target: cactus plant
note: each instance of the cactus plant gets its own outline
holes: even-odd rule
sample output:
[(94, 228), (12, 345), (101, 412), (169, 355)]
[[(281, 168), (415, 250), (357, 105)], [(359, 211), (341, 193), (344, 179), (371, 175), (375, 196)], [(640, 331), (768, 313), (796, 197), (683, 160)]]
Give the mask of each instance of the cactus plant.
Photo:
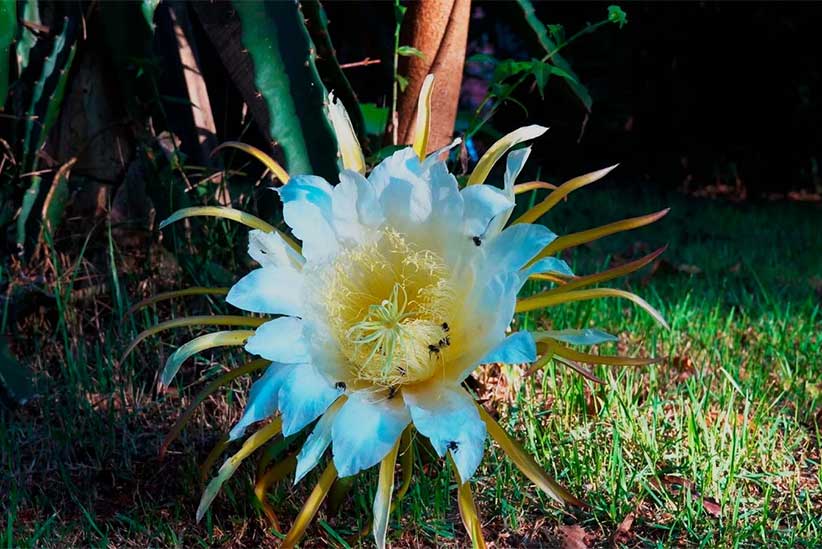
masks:
[(337, 144), (331, 127), (324, 113), (327, 93), (316, 68), (316, 51), (306, 28), (299, 4), (292, 2), (266, 2), (259, 0), (238, 0), (233, 3), (242, 26), (242, 41), (253, 61), (255, 83), (269, 110), (271, 137), (282, 147), (289, 173), (293, 175), (310, 173), (336, 180), (338, 169), (336, 160)]

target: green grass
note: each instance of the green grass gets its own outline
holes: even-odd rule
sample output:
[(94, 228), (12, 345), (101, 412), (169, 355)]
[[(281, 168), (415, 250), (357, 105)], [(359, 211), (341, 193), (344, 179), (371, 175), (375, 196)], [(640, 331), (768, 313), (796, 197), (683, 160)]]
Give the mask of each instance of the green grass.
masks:
[[(501, 546), (555, 544), (571, 524), (583, 527), (589, 543), (659, 546), (822, 545), (822, 493), (819, 464), (822, 415), (822, 368), (819, 278), (822, 274), (822, 226), (819, 206), (792, 203), (734, 204), (604, 188), (580, 191), (555, 209), (546, 221), (555, 232), (566, 233), (672, 205), (672, 213), (654, 226), (605, 239), (568, 256), (577, 273), (593, 272), (615, 259), (636, 257), (668, 242), (670, 247), (652, 278), (647, 271), (612, 286), (631, 288), (660, 309), (672, 327), (666, 332), (629, 303), (616, 300), (578, 303), (518, 319), (519, 323), (559, 328), (597, 326), (619, 335), (619, 343), (600, 347), (599, 352), (652, 355), (666, 358), (652, 367), (596, 367), (605, 384), (597, 386), (556, 364), (526, 379), (521, 368), (486, 368), (478, 374), (481, 395), (547, 470), (590, 504), (589, 510), (561, 510), (534, 489), (498, 451), (490, 446), (474, 487), (487, 539)], [(120, 366), (115, 360), (135, 332), (174, 315), (224, 311), (219, 300), (196, 299), (155, 308), (123, 321), (127, 298), (184, 285), (227, 283), (215, 260), (244, 271), (241, 245), (226, 258), (226, 244), (242, 233), (232, 226), (214, 222), (202, 228), (208, 242), (201, 257), (182, 257), (177, 267), (160, 248), (126, 247), (105, 229), (83, 251), (84, 261), (51, 259), (61, 267), (52, 305), (57, 314), (27, 317), (15, 343), (38, 374), (40, 397), (19, 411), (0, 410), (0, 535), (5, 546), (133, 546), (271, 544), (274, 539), (251, 496), (251, 465), (228, 483), (201, 525), (193, 522), (200, 491), (197, 466), (220, 436), (240, 415), (247, 380), (207, 400), (163, 461), (156, 457), (160, 442), (178, 414), (205, 381), (245, 360), (239, 352), (208, 354), (184, 366), (174, 391), (159, 395), (154, 390), (158, 368), (176, 345), (199, 332), (186, 330), (153, 338)], [(423, 455), (417, 455), (417, 479), (392, 521), (390, 537), (395, 545), (464, 545), (466, 541), (457, 511), (454, 485), (449, 473)], [(335, 518), (321, 512), (305, 540), (315, 546), (347, 539), (368, 521), (373, 498), (374, 472), (357, 484)], [(274, 488), (270, 498), (285, 527), (291, 522), (317, 475), (295, 488), (287, 482)], [(614, 538), (620, 524), (632, 516), (631, 526)]]

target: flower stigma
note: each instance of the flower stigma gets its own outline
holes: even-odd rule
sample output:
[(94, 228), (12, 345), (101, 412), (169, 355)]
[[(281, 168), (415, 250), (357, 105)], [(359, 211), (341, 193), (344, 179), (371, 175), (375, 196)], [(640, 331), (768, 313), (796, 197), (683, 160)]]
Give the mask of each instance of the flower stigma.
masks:
[(350, 380), (356, 383), (385, 388), (393, 395), (399, 386), (423, 381), (440, 371), (452, 349), (452, 334), (449, 320), (453, 318), (457, 303), (456, 286), (448, 267), (440, 255), (430, 250), (419, 250), (402, 234), (390, 229), (381, 232), (374, 241), (356, 246), (341, 253), (322, 271), (325, 315), (343, 354), (347, 360)]

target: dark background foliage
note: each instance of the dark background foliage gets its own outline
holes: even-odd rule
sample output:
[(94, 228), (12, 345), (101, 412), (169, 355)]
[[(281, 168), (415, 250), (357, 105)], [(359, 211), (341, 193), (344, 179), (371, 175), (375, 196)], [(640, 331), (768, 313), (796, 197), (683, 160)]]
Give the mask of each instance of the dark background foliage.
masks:
[[(785, 3), (633, 2), (622, 5), (629, 17), (626, 27), (608, 26), (573, 43), (563, 53), (593, 96), (593, 107), (583, 130), (586, 112), (565, 86), (549, 85), (545, 102), (527, 85), (515, 97), (528, 107), (528, 116), (516, 105), (508, 105), (492, 123), (504, 131), (528, 122), (548, 124), (552, 129), (536, 147), (548, 171), (564, 177), (589, 167), (621, 162), (620, 177), (643, 180), (643, 184), (677, 187), (688, 181), (697, 186), (723, 181), (733, 183), (737, 176), (755, 193), (819, 187), (822, 156), (822, 118), (820, 114), (822, 61), (816, 45), (822, 14), (822, 3)], [(332, 32), (342, 62), (383, 55), (383, 63), (350, 71), (349, 75), (363, 100), (383, 103), (391, 80), (390, 55), (391, 27), (373, 21), (391, 21), (391, 5), (334, 2), (327, 5)], [(506, 2), (474, 2), (469, 35), (469, 53), (489, 52), (499, 58), (529, 59), (541, 53), (517, 6)], [(535, 2), (538, 17), (546, 23), (561, 23), (569, 34), (603, 18), (607, 6), (599, 3)], [(463, 107), (475, 106), (468, 90), (464, 90)], [(466, 74), (474, 72), (469, 62)]]

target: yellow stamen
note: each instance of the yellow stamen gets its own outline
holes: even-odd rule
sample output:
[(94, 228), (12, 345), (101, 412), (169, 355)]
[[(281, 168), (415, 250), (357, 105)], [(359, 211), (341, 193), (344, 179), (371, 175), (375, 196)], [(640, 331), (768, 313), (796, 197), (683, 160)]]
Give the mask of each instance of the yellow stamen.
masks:
[(441, 257), (430, 251), (419, 251), (401, 234), (389, 230), (384, 232), (377, 241), (343, 252), (320, 276), (320, 286), (324, 295), (324, 311), (333, 334), (349, 363), (350, 381), (363, 383), (385, 389), (393, 396), (397, 386), (430, 378), (442, 365), (445, 357), (451, 350), (451, 336), (444, 327), (455, 310), (456, 292), (450, 270)]

